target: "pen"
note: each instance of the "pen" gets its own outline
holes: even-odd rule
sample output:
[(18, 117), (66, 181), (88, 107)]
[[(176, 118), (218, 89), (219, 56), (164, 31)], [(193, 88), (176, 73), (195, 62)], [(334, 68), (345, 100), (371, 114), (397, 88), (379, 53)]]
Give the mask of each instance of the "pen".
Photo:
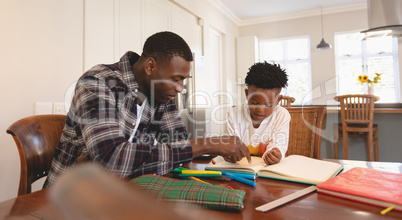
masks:
[(219, 177), (223, 174), (204, 174), (198, 173), (200, 174), (194, 173), (187, 174), (179, 173), (178, 176), (181, 177), (190, 177), (188, 176), (197, 177)]
[(190, 176), (207, 177), (218, 177), (222, 175), (223, 174), (219, 171), (209, 171), (191, 170), (183, 170), (179, 171), (179, 177), (186, 176)]
[(209, 171), (193, 170), (181, 170), (181, 173), (184, 174), (216, 174), (220, 176), (222, 173), (219, 171)]
[(223, 175), (226, 176), (232, 179), (245, 184), (255, 187), (256, 185), (256, 183), (255, 182), (241, 177), (234, 175), (226, 173), (226, 174)]
[(230, 182), (231, 180), (231, 179), (222, 175), (223, 176), (215, 177), (210, 177), (207, 179), (211, 180), (214, 180), (224, 182)]
[(172, 172), (179, 173), (181, 173), (183, 169), (184, 170), (188, 170), (188, 169), (183, 167), (180, 167), (173, 169)]
[(256, 178), (256, 176), (252, 174), (237, 173), (231, 172), (222, 171), (222, 174), (229, 174), (238, 176), (243, 178), (255, 180)]

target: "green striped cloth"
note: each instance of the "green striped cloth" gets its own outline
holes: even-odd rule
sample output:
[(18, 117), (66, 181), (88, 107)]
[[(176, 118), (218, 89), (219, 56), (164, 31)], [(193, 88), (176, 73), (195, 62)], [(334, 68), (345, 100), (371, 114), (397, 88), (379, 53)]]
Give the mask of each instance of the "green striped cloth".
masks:
[(212, 185), (192, 180), (187, 180), (177, 179), (156, 175), (143, 175), (130, 181), (135, 187), (140, 189), (157, 197), (167, 201), (191, 203), (192, 204), (198, 204), (209, 208), (220, 209), (244, 209), (243, 202), (245, 194), (244, 190), (231, 189), (224, 187)]

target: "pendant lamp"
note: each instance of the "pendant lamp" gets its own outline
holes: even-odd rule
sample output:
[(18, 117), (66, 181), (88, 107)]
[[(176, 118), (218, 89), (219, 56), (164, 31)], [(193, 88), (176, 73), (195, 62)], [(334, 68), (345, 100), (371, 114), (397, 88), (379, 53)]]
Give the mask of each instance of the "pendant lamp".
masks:
[(316, 47), (317, 50), (322, 50), (331, 49), (332, 47), (331, 45), (326, 42), (325, 43), (324, 36), (323, 20), (322, 10), (322, 6), (321, 9), (321, 23), (322, 35), (322, 39), (321, 41)]

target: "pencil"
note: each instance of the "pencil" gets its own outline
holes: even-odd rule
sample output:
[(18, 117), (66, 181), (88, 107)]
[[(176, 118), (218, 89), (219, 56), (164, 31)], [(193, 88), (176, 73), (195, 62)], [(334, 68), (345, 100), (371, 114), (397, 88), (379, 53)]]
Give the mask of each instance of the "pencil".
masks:
[(207, 182), (195, 177), (191, 176), (188, 176), (190, 177), (186, 177), (192, 179), (193, 180), (201, 182), (207, 184), (212, 185), (212, 184)]
[(383, 216), (384, 215), (388, 212), (392, 210), (392, 209), (395, 207), (391, 206), (385, 209), (380, 212)]
[(266, 148), (272, 140), (271, 138), (265, 145), (264, 148)]

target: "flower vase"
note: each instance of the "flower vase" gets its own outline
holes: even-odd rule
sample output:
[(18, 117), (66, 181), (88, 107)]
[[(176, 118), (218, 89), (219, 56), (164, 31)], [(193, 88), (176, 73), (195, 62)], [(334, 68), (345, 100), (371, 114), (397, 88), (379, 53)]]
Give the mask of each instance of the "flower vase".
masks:
[(363, 83), (363, 94), (369, 94), (369, 87), (367, 82)]
[(368, 89), (368, 94), (370, 95), (374, 95), (374, 86), (369, 86)]

